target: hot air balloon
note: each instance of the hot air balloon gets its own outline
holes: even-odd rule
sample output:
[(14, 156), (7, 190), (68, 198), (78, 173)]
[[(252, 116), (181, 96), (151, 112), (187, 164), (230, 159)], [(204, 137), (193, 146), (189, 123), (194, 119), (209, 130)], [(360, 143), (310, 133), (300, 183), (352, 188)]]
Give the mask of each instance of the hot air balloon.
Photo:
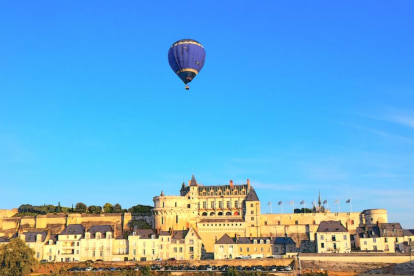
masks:
[(205, 51), (203, 46), (198, 42), (194, 40), (190, 39), (183, 39), (174, 43), (170, 48), (168, 54), (168, 60), (170, 65), (172, 69), (182, 81), (186, 84), (185, 89), (189, 91), (189, 84), (201, 70), (204, 64), (205, 60)]

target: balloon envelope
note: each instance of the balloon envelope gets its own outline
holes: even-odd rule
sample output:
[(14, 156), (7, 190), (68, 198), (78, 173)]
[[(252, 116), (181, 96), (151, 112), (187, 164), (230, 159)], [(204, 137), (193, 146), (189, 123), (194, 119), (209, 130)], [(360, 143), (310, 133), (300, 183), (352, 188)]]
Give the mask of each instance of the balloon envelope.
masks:
[(190, 39), (184, 39), (176, 42), (170, 47), (168, 54), (168, 60), (170, 65), (172, 69), (185, 84), (190, 83), (194, 78), (201, 70), (204, 64), (205, 60), (205, 51), (203, 46), (198, 42), (194, 40)]

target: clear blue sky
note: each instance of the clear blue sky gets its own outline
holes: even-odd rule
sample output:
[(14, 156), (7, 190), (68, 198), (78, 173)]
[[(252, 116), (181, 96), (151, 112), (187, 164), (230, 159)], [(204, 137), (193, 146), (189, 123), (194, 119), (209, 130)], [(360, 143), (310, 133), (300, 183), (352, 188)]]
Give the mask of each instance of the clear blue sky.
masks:
[[(371, 208), (387, 208), (390, 222), (402, 222), (404, 228), (414, 228), (413, 204), (414, 192), (414, 3), (410, 1), (244, 1), (204, 1), (169, 2), (141, 1), (1, 1), (0, 13), (0, 208), (17, 207), (21, 204), (61, 204), (65, 206), (82, 202), (88, 204), (119, 203), (126, 208), (139, 203), (152, 205), (152, 197), (164, 190), (164, 194), (177, 194), (183, 180), (188, 181), (193, 172), (198, 181), (206, 185), (227, 184), (230, 179), (240, 184), (250, 178), (262, 203), (262, 212), (269, 212), (268, 202), (273, 201), (273, 211), (281, 212), (276, 203), (305, 200), (308, 208), (321, 189), (322, 199), (328, 199), (332, 210), (337, 210), (334, 199), (341, 199), (341, 210), (348, 211), (350, 206), (344, 201), (351, 197), (355, 211)], [(167, 63), (167, 53), (171, 43), (183, 38), (194, 38), (204, 45), (207, 53), (205, 66), (187, 91)], [(291, 211), (291, 206), (285, 205), (285, 212)]]

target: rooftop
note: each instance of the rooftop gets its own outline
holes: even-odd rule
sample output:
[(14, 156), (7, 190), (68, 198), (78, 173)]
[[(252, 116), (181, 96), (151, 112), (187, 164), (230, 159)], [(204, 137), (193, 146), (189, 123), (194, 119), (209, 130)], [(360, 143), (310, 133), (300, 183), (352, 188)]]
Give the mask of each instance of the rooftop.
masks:
[(317, 232), (348, 232), (348, 230), (344, 227), (340, 221), (322, 221), (319, 226)]

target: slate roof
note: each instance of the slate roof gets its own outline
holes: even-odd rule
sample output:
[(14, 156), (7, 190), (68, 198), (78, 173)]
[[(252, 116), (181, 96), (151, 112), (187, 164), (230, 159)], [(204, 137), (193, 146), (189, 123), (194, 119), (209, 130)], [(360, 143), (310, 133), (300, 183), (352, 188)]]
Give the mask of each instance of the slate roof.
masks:
[(348, 230), (344, 227), (340, 221), (322, 221), (319, 226), (317, 232), (348, 232)]
[(270, 237), (250, 237), (252, 238), (246, 237), (239, 237), (236, 241), (237, 244), (254, 244), (254, 242), (255, 240), (257, 244), (260, 244), (260, 240), (263, 240), (264, 243), (266, 243), (266, 240), (270, 240), (271, 241)]
[(253, 187), (251, 187), (249, 192), (246, 198), (246, 201), (259, 201), (258, 197)]
[(224, 234), (220, 239), (215, 242), (215, 244), (233, 244), (237, 243), (227, 234)]
[(403, 235), (406, 236), (414, 236), (414, 229), (404, 229), (403, 231)]
[(169, 231), (160, 231), (159, 234), (159, 236), (170, 236), (171, 235)]
[(155, 234), (157, 234), (155, 229), (141, 229), (137, 228), (139, 229), (134, 230), (136, 235), (139, 235), (140, 237), (140, 239), (151, 239), (151, 237), (153, 234), (155, 238), (157, 235)]
[(194, 175), (193, 173), (190, 183), (189, 187), (190, 186), (198, 186), (196, 180), (194, 176)]
[(54, 234), (51, 234), (48, 241), (51, 240), (54, 242), (52, 243), (56, 243), (58, 239), (58, 235)]
[(10, 242), (10, 239), (6, 237), (0, 237), (0, 243)]
[(380, 231), (378, 226), (368, 226), (366, 227), (358, 227), (356, 231), (358, 236), (361, 238), (375, 238), (380, 237)]
[(36, 242), (37, 235), (40, 234), (41, 236), (41, 242), (44, 242), (47, 236), (47, 231), (41, 231), (39, 232), (27, 232), (23, 233), (25, 236), (25, 242)]
[(185, 239), (186, 236), (188, 232), (188, 230), (174, 230), (173, 232), (172, 239), (175, 240), (180, 240)]
[(403, 235), (403, 231), (401, 226), (400, 223), (379, 223), (378, 225), (380, 232), (380, 236), (387, 237), (402, 237)]
[(83, 235), (85, 231), (85, 228), (80, 224), (70, 224), (72, 225), (68, 225), (60, 234), (61, 235)]
[(213, 219), (201, 219), (199, 223), (220, 223), (237, 222), (244, 222), (244, 220), (242, 219), (236, 218), (238, 219), (215, 219), (211, 218)]
[(89, 228), (88, 232), (91, 233), (91, 238), (95, 238), (96, 234), (97, 233), (101, 233), (101, 237), (103, 238), (106, 237), (106, 233), (109, 232), (113, 233), (112, 227), (109, 225), (94, 225)]
[(271, 243), (274, 244), (296, 244), (294, 240), (290, 237), (273, 237)]

